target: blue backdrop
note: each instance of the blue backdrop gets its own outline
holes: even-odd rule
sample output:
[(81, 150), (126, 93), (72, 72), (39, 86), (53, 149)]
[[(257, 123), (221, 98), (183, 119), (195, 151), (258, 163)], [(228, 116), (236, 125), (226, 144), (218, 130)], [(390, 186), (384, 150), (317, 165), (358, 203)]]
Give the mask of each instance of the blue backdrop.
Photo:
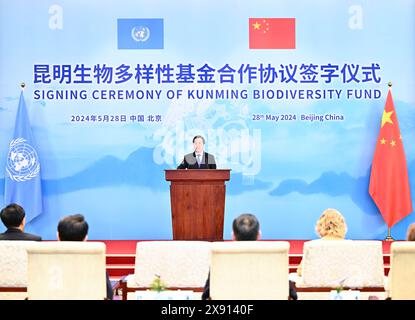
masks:
[[(411, 1), (311, 1), (202, 1), (70, 0), (48, 1), (0, 0), (0, 169), (0, 205), (4, 205), (4, 177), (8, 145), (13, 135), (21, 82), (27, 83), (25, 98), (41, 165), (44, 211), (27, 226), (28, 231), (40, 234), (44, 239), (55, 239), (57, 222), (64, 215), (83, 212), (90, 225), (90, 239), (172, 239), (169, 190), (163, 169), (176, 167), (185, 153), (192, 151), (191, 137), (199, 133), (207, 138), (206, 150), (215, 155), (220, 168), (232, 168), (231, 180), (227, 185), (224, 237), (230, 239), (232, 218), (243, 212), (255, 213), (260, 219), (263, 239), (315, 239), (314, 226), (323, 209), (335, 207), (344, 214), (349, 228), (347, 237), (355, 239), (383, 239), (388, 229), (368, 194), (369, 172), (389, 83), (393, 83), (393, 95), (406, 154), (413, 197), (415, 190), (415, 74), (415, 3)], [(249, 18), (258, 23), (265, 36), (277, 18), (295, 18), (295, 30), (289, 30), (286, 36), (295, 37), (295, 49), (249, 49), (249, 38), (257, 35), (250, 32)], [(392, 228), (394, 238), (404, 239), (407, 225), (415, 220), (413, 213)]]

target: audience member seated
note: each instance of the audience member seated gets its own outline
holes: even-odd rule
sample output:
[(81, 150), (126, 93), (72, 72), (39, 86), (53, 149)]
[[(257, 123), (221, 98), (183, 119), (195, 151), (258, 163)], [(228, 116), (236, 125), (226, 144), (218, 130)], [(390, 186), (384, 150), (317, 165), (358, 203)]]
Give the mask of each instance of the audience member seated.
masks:
[(406, 240), (409, 241), (415, 241), (415, 223), (413, 223), (409, 225), (407, 232), (407, 236)]
[(24, 232), (25, 222), (26, 224), (25, 211), (20, 205), (12, 203), (14, 204), (10, 204), (1, 210), (0, 215), (1, 219), (3, 223), (7, 228), (5, 232), (0, 234), (0, 240), (15, 240), (38, 241), (42, 241), (41, 237), (36, 235)]
[[(341, 240), (345, 239), (345, 237), (347, 230), (347, 226), (344, 218), (342, 214), (335, 209), (329, 208), (324, 210), (322, 214), (316, 224), (315, 230), (320, 239), (325, 240)], [(302, 261), (297, 270), (298, 277), (302, 275)]]
[[(233, 220), (233, 224), (232, 239), (235, 241), (255, 241), (260, 239), (261, 235), (260, 226), (259, 222), (255, 216), (251, 214), (242, 214)], [(202, 296), (202, 300), (210, 299), (210, 273), (209, 273)], [(289, 281), (289, 295), (290, 299), (297, 300), (297, 295), (293, 281)]]
[[(89, 227), (83, 215), (79, 214), (70, 215), (65, 217), (61, 219), (58, 225), (58, 229), (57, 236), (59, 241), (87, 241), (88, 235), (88, 231)], [(113, 300), (113, 293), (111, 284), (108, 273), (106, 271), (107, 299)]]

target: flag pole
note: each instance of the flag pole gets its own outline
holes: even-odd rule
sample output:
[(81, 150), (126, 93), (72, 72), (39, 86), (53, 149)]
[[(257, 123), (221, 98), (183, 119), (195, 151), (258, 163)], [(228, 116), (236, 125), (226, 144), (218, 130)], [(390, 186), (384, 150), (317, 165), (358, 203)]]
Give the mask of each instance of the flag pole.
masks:
[(22, 91), (24, 91), (24, 90), (26, 86), (24, 82), (23, 81), (20, 85)]
[(392, 228), (388, 227), (388, 233), (387, 237), (383, 240), (388, 241), (392, 241), (396, 240), (391, 236), (391, 229)]
[[(391, 229), (392, 228), (388, 227), (388, 230), (386, 238), (383, 240), (388, 241), (394, 241), (394, 239), (391, 235)], [(388, 84), (389, 90), (392, 86), (392, 82), (389, 81)]]

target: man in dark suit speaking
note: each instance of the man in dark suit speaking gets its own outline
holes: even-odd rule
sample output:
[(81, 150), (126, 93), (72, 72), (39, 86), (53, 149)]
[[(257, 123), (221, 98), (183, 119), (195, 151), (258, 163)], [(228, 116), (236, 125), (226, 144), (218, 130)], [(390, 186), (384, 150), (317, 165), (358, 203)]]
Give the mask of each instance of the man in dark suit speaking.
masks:
[(205, 140), (202, 136), (198, 135), (193, 138), (194, 152), (189, 154), (185, 155), (183, 160), (181, 164), (176, 169), (216, 169), (216, 165), (214, 156), (204, 151)]

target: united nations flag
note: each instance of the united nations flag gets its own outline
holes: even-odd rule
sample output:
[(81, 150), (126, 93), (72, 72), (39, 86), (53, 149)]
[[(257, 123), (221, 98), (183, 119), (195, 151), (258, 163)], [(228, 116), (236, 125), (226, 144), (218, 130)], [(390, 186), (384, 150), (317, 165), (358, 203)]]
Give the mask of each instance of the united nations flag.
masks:
[(118, 49), (164, 49), (164, 19), (118, 19)]
[(42, 212), (43, 208), (42, 203), (41, 183), (40, 172), (40, 165), (38, 155), (33, 140), (26, 107), (22, 91), (20, 97), (19, 104), (16, 118), (14, 134), (9, 146), (9, 150), (6, 163), (5, 186), (5, 205), (12, 203), (16, 203), (20, 205), (25, 209), (26, 215), (26, 223), (28, 223)]

